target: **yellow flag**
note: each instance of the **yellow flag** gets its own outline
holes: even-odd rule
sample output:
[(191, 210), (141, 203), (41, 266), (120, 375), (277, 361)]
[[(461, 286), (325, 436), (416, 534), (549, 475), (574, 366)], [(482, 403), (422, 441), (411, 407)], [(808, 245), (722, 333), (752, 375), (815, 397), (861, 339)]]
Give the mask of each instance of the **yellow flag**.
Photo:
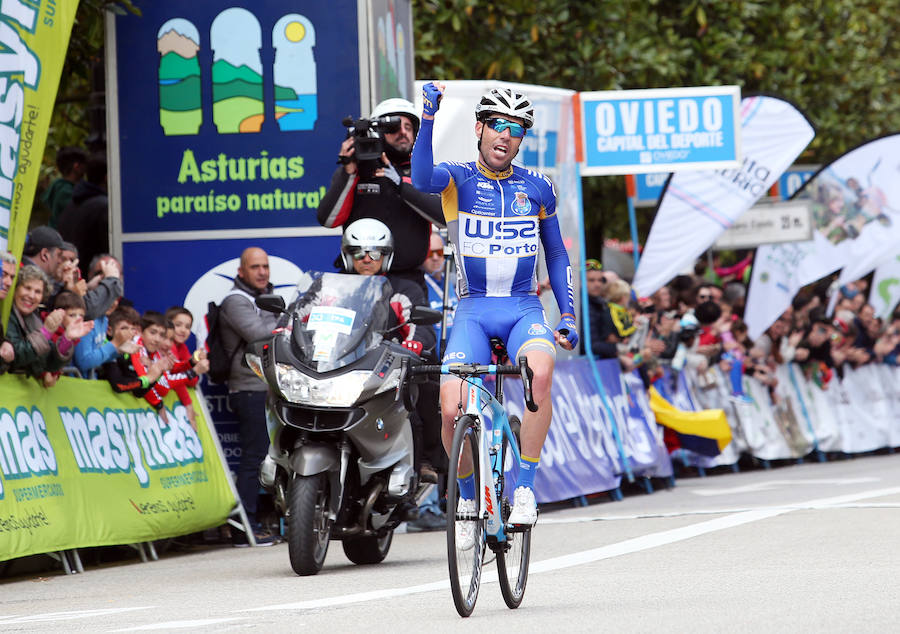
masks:
[[(34, 5), (20, 0), (0, 0), (0, 110), (0, 250), (9, 250), (20, 259), (28, 227), (33, 201), (53, 109), (73, 23), (78, 4), (77, 0), (59, 0)], [(9, 312), (13, 293), (9, 292), (2, 308), (2, 321), (5, 325)]]

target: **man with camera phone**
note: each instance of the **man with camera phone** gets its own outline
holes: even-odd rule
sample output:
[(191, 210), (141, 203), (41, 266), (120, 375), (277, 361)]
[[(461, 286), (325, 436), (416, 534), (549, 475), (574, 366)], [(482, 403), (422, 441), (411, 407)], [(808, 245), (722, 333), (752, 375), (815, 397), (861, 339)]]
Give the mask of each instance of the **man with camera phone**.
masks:
[(331, 186), (318, 207), (317, 218), (321, 225), (328, 227), (345, 227), (361, 218), (373, 218), (387, 225), (397, 245), (391, 274), (415, 281), (428, 294), (420, 267), (427, 257), (432, 223), (444, 226), (440, 197), (420, 192), (412, 186), (410, 178), (410, 156), (420, 122), (412, 103), (404, 99), (390, 98), (378, 104), (367, 119), (344, 119), (349, 134), (341, 145), (338, 157), (339, 166), (333, 175)]

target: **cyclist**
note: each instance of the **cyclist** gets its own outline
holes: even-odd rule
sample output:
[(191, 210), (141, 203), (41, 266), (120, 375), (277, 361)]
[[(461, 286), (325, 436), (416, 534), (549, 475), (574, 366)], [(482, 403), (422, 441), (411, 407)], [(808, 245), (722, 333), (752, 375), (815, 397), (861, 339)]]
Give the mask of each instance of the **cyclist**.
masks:
[[(412, 181), (419, 191), (442, 194), (443, 212), (458, 265), (457, 282), (460, 299), (443, 363), (490, 363), (490, 337), (503, 338), (513, 360), (524, 354), (534, 372), (533, 396), (540, 409), (534, 413), (525, 411), (522, 422), (520, 467), (509, 524), (532, 527), (538, 519), (533, 480), (551, 419), (551, 386), (557, 344), (570, 351), (577, 343), (571, 268), (556, 216), (556, 194), (552, 182), (540, 173), (512, 165), (527, 130), (534, 125), (534, 109), (527, 96), (507, 88), (493, 89), (484, 94), (475, 108), (478, 160), (467, 163), (447, 162), (434, 166), (432, 144), (433, 122), (445, 85), (429, 83), (424, 86), (424, 106), (420, 132), (412, 157)], [(442, 439), (449, 454), (462, 388), (461, 380), (445, 375), (441, 385)], [(536, 268), (539, 243), (544, 248), (551, 284), (562, 318), (555, 329), (550, 328), (537, 294)], [(459, 513), (475, 512), (475, 484), (473, 476), (459, 478)], [(461, 534), (457, 541), (473, 541), (475, 537)], [(456, 522), (465, 534), (464, 522)]]

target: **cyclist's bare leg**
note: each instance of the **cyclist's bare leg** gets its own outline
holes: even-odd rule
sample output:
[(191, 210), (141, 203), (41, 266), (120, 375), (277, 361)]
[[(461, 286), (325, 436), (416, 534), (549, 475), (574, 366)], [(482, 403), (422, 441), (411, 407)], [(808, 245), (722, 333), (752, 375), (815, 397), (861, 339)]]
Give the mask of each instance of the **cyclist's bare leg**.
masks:
[[(441, 435), (446, 454), (449, 456), (452, 448), (455, 418), (460, 415), (459, 404), (465, 403), (466, 395), (462, 379), (454, 379), (442, 381), (440, 392), (440, 400), (442, 416), (442, 428)], [(468, 445), (465, 445), (460, 467), (460, 471), (466, 473), (472, 470), (471, 452)]]
[(521, 432), (521, 451), (523, 455), (533, 459), (538, 459), (550, 426), (552, 415), (551, 385), (555, 359), (551, 354), (538, 350), (526, 351), (529, 366), (533, 372), (532, 390), (533, 398), (538, 407), (538, 412), (531, 412), (526, 408), (523, 414)]

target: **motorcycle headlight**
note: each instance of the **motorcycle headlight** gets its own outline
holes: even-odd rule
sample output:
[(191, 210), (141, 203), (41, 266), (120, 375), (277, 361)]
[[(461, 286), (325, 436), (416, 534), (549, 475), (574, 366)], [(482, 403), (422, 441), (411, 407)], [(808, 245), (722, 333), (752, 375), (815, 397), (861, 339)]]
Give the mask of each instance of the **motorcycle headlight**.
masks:
[(245, 360), (252, 371), (261, 379), (265, 380), (264, 374), (263, 372), (261, 359), (258, 355), (251, 353), (245, 353)]
[(276, 367), (276, 373), (279, 389), (287, 400), (304, 405), (350, 407), (357, 401), (371, 372), (367, 371), (355, 371), (328, 379), (318, 380), (306, 375), (290, 365), (278, 363)]

